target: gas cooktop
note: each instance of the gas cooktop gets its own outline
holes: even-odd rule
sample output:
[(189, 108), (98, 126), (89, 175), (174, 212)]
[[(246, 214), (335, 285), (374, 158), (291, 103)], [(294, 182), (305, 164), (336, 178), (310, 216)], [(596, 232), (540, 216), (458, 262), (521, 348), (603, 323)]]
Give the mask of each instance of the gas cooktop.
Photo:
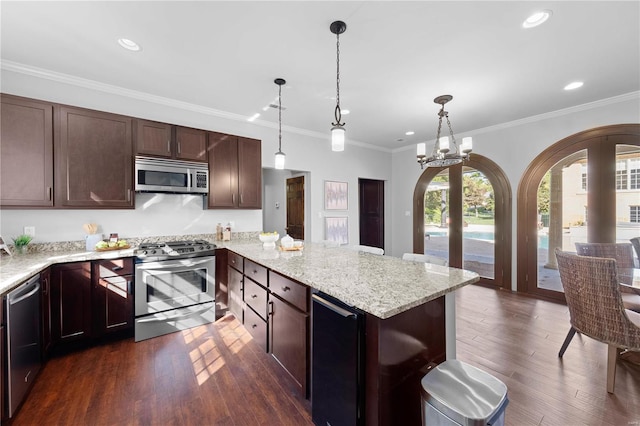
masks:
[(134, 255), (141, 261), (155, 261), (167, 259), (185, 258), (207, 256), (211, 256), (215, 255), (216, 245), (205, 240), (187, 240), (183, 241), (151, 242), (142, 242), (134, 251)]

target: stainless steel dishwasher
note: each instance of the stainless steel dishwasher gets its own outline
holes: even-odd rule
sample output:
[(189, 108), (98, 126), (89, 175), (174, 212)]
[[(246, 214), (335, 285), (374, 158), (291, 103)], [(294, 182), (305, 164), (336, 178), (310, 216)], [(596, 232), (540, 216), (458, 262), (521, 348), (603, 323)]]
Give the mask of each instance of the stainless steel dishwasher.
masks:
[(8, 375), (7, 379), (8, 409), (9, 418), (13, 416), (30, 388), (41, 366), (41, 358), (40, 337), (41, 333), (40, 276), (36, 275), (8, 294), (5, 299), (7, 336), (7, 364)]

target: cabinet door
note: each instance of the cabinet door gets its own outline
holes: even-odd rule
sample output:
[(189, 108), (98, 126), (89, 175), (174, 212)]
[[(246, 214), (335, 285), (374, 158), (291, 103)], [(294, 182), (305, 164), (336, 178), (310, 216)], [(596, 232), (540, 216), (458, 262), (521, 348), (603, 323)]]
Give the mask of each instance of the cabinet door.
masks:
[(209, 174), (210, 178), (209, 193), (209, 208), (224, 208), (237, 207), (239, 199), (238, 194), (238, 152), (237, 137), (219, 133), (209, 132)]
[(53, 108), (51, 104), (5, 95), (1, 95), (0, 153), (0, 206), (42, 207), (53, 207)]
[(251, 208), (258, 209), (262, 208), (262, 181), (261, 158), (261, 141), (247, 138), (238, 138), (238, 186), (239, 198), (238, 207), (247, 209)]
[(91, 337), (92, 326), (91, 321), (91, 262), (79, 262), (52, 267), (51, 288), (52, 339), (54, 343), (86, 339)]
[(176, 158), (184, 160), (208, 162), (207, 143), (207, 135), (205, 131), (177, 126), (176, 129)]
[(172, 126), (169, 124), (136, 119), (135, 121), (136, 151), (137, 154), (157, 156), (170, 158), (172, 155), (171, 147), (172, 133)]
[(229, 298), (229, 303), (228, 304), (230, 312), (243, 324), (244, 319), (243, 315), (244, 309), (243, 294), (244, 296), (243, 279), (243, 275), (239, 272), (230, 266), (228, 266)]
[(306, 396), (307, 388), (308, 356), (308, 347), (307, 340), (309, 319), (307, 314), (296, 309), (285, 302), (274, 296), (270, 296), (270, 314), (270, 333), (269, 346), (272, 356), (277, 360), (299, 385), (301, 394)]
[(51, 273), (49, 268), (40, 273), (41, 280), (42, 298), (41, 302), (42, 308), (42, 358), (46, 359), (51, 349), (52, 341), (52, 336), (51, 305)]
[(134, 315), (133, 284), (133, 261), (130, 257), (125, 259), (103, 260), (93, 262), (92, 277), (93, 287), (92, 291), (93, 307), (92, 321), (94, 329), (94, 337), (123, 330), (133, 329)]
[(56, 202), (58, 206), (73, 207), (112, 208), (133, 208), (133, 199), (132, 195), (133, 179), (132, 118), (94, 111), (68, 107), (60, 107), (59, 139), (57, 139), (55, 152), (56, 164)]

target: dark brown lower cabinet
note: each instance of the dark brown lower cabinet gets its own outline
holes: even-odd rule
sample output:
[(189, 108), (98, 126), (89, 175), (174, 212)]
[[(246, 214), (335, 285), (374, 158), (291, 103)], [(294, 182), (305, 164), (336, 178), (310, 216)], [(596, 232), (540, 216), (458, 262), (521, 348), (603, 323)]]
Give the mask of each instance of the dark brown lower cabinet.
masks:
[(49, 267), (40, 273), (41, 281), (41, 292), (42, 300), (41, 298), (42, 314), (42, 340), (41, 344), (42, 352), (42, 360), (46, 359), (51, 349), (52, 343), (52, 336), (51, 329), (52, 331), (51, 310), (51, 271)]
[(92, 292), (94, 337), (99, 337), (103, 335), (133, 328), (133, 310), (134, 306), (133, 293), (133, 259), (121, 259), (94, 261), (92, 273), (93, 288)]
[(92, 334), (91, 311), (92, 302), (91, 295), (91, 262), (77, 262), (52, 266), (51, 277), (51, 313), (52, 325), (51, 329), (53, 343), (76, 341), (90, 338)]
[(244, 304), (243, 300), (244, 296), (243, 281), (243, 274), (230, 266), (228, 266), (228, 284), (229, 288), (228, 297), (228, 309), (242, 324), (244, 320)]
[(307, 390), (308, 363), (307, 338), (309, 331), (309, 315), (299, 310), (271, 294), (269, 303), (271, 311), (269, 315), (270, 321), (269, 325), (270, 331), (269, 345), (272, 356), (276, 359), (298, 384), (301, 394), (306, 396)]

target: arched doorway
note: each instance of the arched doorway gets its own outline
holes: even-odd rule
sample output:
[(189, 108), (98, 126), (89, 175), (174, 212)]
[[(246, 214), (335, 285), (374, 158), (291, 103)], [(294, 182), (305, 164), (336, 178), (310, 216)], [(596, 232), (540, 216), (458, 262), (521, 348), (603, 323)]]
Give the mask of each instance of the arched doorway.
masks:
[(556, 247), (568, 251), (575, 251), (575, 242), (605, 242), (628, 241), (630, 237), (640, 235), (640, 133), (640, 124), (622, 124), (596, 128), (572, 135), (552, 145), (535, 158), (524, 173), (518, 188), (518, 286), (518, 291), (556, 300), (565, 300), (553, 254)]
[(446, 258), (450, 266), (473, 270), (480, 274), (480, 283), (511, 289), (511, 191), (509, 183), (501, 168), (496, 163), (483, 156), (474, 153), (466, 163), (446, 168), (427, 168), (420, 177), (416, 185), (413, 198), (414, 222), (413, 250), (417, 253), (426, 253)]

